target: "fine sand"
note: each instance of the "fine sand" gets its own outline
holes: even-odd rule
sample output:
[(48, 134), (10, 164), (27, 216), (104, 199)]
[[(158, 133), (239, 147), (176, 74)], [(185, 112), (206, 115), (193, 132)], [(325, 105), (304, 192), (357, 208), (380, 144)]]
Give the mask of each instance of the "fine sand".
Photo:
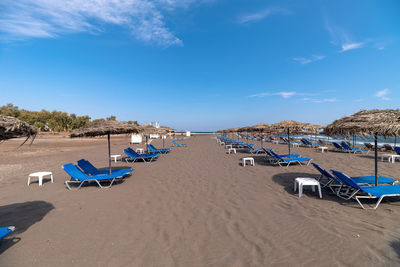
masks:
[[(312, 166), (292, 166), (288, 168), (267, 165), (260, 156), (253, 155), (257, 165), (242, 167), (240, 158), (250, 155), (244, 152), (228, 155), (222, 146), (217, 145), (212, 134), (187, 138), (184, 142), (188, 144), (188, 148), (173, 148), (172, 152), (151, 163), (112, 163), (117, 167), (131, 167), (135, 169), (132, 176), (108, 189), (101, 189), (96, 186), (87, 186), (75, 191), (68, 191), (63, 183), (70, 178), (61, 168), (62, 164), (74, 162), (84, 157), (99, 167), (107, 167), (107, 147), (105, 138), (73, 139), (58, 137), (39, 137), (31, 147), (26, 145), (16, 150), (21, 140), (11, 140), (0, 144), (0, 226), (16, 225), (16, 231), (0, 243), (0, 266), (249, 266), (394, 266), (400, 264), (400, 198), (384, 201), (376, 211), (362, 210), (355, 201), (342, 201), (323, 190), (323, 199), (319, 199), (317, 194), (306, 188), (301, 199), (293, 192), (293, 182), (295, 177), (316, 177), (317, 173)], [(292, 152), (311, 157), (325, 169), (336, 168), (352, 176), (373, 175), (373, 153), (366, 155), (352, 155), (332, 152), (321, 153), (309, 148), (294, 148)], [(36, 182), (27, 187), (28, 174), (37, 171), (52, 171), (55, 179), (54, 185), (48, 181), (40, 188)], [(379, 162), (380, 175), (400, 177), (400, 163)], [(129, 136), (112, 136), (112, 154), (122, 154), (123, 148), (128, 146)], [(265, 143), (265, 147), (270, 147), (281, 153), (287, 153), (287, 146)], [(157, 147), (162, 147), (162, 141), (152, 141)], [(167, 146), (171, 145), (171, 140), (166, 140)], [(145, 146), (133, 144), (133, 148)]]

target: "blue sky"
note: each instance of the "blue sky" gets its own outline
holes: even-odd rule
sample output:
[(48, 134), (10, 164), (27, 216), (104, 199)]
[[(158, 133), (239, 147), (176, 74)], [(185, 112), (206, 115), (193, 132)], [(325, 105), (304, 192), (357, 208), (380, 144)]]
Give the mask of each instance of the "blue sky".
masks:
[(311, 1), (203, 0), (116, 0), (112, 1), (90, 0), (2, 0), (0, 4), (0, 105), (11, 103), (30, 110), (59, 110), (97, 118), (115, 115), (120, 120), (137, 120), (141, 123), (159, 120), (162, 124), (182, 130), (212, 130), (292, 119), (311, 123), (326, 124), (344, 115), (349, 115), (362, 109), (381, 108), (398, 108), (400, 97), (400, 0)]

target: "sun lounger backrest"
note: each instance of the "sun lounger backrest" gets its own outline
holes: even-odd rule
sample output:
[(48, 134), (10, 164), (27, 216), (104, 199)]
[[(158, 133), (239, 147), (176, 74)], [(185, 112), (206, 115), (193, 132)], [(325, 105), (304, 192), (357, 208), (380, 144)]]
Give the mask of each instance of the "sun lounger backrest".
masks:
[(399, 155), (400, 155), (400, 147), (394, 147), (395, 152)]
[(351, 148), (346, 142), (342, 141), (341, 144), (342, 147), (347, 150), (353, 150)]
[(97, 172), (98, 174), (98, 169), (93, 166), (90, 162), (84, 159), (82, 159), (77, 162), (79, 167), (86, 173), (88, 174), (95, 175)]
[(384, 144), (384, 148), (388, 150), (393, 150), (392, 146), (388, 144)]
[(148, 147), (150, 151), (157, 151), (155, 148), (148, 144), (147, 147)]
[(319, 166), (319, 165), (315, 163), (311, 163), (321, 174), (322, 175), (328, 178), (335, 180), (337, 182), (341, 183), (341, 181), (339, 180), (324, 169)]
[(283, 158), (272, 150), (270, 150), (270, 152), (272, 155), (273, 156), (283, 161), (285, 161)]
[(70, 163), (69, 164), (65, 164), (63, 167), (64, 171), (65, 171), (73, 178), (79, 180), (85, 180), (91, 177), (89, 177), (80, 170), (74, 165)]
[(124, 152), (130, 157), (136, 159), (134, 158), (138, 158), (138, 156), (134, 154), (138, 154), (137, 153), (133, 154), (135, 153), (132, 153), (132, 151), (135, 152), (130, 148), (126, 148), (128, 149), (124, 149)]
[(351, 187), (362, 190), (363, 189), (348, 176), (345, 174), (339, 171), (333, 170), (330, 171), (340, 180), (345, 184)]
[(337, 144), (339, 143), (333, 142), (331, 143), (333, 144), (335, 148), (340, 149), (344, 149), (340, 146), (342, 145)]

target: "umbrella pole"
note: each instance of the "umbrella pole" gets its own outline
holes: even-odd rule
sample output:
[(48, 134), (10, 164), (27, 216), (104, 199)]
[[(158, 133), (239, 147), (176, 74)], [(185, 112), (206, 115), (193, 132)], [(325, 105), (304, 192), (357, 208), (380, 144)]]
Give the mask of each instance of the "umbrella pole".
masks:
[(148, 143), (148, 137), (146, 133), (146, 155), (148, 152), (148, 145), (147, 147)]
[(163, 149), (164, 147), (164, 136), (162, 136), (163, 144)]
[(397, 140), (397, 136), (395, 136), (394, 148), (395, 147), (396, 147)]
[(379, 185), (378, 184), (378, 156), (377, 145), (378, 147), (377, 140), (377, 134), (374, 135), (375, 149), (374, 153), (375, 155), (375, 186)]
[(111, 156), (110, 141), (110, 133), (107, 133), (108, 147), (108, 154), (109, 158), (108, 156), (109, 164), (109, 172), (111, 175)]
[(290, 131), (289, 127), (287, 131), (288, 139), (288, 144), (289, 158), (291, 158), (290, 143)]

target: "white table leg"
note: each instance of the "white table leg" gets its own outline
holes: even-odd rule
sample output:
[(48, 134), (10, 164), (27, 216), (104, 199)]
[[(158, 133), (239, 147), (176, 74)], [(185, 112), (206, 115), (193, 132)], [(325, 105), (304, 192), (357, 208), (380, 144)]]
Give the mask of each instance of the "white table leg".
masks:
[(302, 183), (299, 183), (299, 198), (303, 197), (302, 196), (303, 187)]
[(54, 183), (53, 176), (51, 173), (51, 182)]
[(38, 176), (39, 184), (39, 186), (42, 186), (43, 182), (43, 176), (39, 175), (41, 176)]
[(29, 187), (30, 183), (30, 178), (32, 177), (28, 176), (28, 182), (27, 184)]
[(322, 198), (322, 195), (321, 188), (320, 184), (318, 184), (319, 197)]

